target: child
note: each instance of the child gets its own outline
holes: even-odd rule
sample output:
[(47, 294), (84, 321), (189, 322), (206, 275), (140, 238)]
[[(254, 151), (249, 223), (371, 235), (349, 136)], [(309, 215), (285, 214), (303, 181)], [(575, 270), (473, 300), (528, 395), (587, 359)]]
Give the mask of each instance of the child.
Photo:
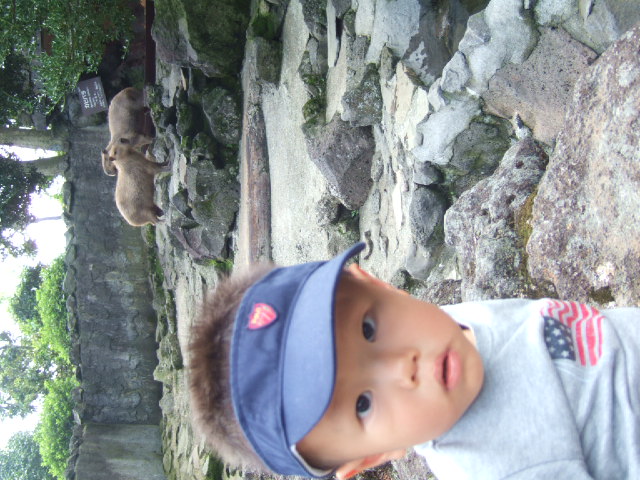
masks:
[(354, 265), (344, 269), (345, 263), (365, 247), (359, 244), (331, 260), (281, 268), (263, 267), (243, 277), (231, 277), (207, 298), (200, 320), (194, 327), (191, 348), (191, 392), (196, 425), (226, 462), (257, 468), (265, 465), (279, 474), (323, 477), (335, 473), (340, 480), (404, 455), (411, 446), (425, 457), (438, 479), (517, 479), (559, 478), (640, 479), (640, 340), (639, 310), (630, 308), (602, 312), (580, 304), (547, 300), (500, 300), (439, 307), (416, 299), (375, 278)]

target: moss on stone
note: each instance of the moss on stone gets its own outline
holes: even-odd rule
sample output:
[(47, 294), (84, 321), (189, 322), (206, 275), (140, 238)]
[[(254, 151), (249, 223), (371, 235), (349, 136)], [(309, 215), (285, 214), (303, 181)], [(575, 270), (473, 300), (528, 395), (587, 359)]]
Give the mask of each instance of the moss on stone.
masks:
[[(155, 5), (156, 10), (154, 30), (159, 31), (165, 30), (176, 31), (185, 28), (191, 47), (197, 52), (199, 57), (215, 68), (219, 76), (236, 76), (240, 70), (244, 53), (244, 45), (250, 12), (250, 0), (194, 0), (186, 2), (182, 0), (156, 0)], [(213, 44), (217, 48), (210, 48)]]
[(275, 40), (278, 36), (278, 32), (280, 23), (277, 16), (270, 12), (259, 13), (251, 20), (250, 27), (250, 34), (256, 37), (260, 37), (270, 41), (271, 40)]
[(514, 214), (515, 231), (518, 236), (520, 244), (524, 248), (527, 244), (532, 233), (531, 219), (534, 202), (538, 192), (537, 185), (527, 198), (521, 208)]
[(604, 305), (609, 303), (615, 301), (615, 299), (609, 286), (598, 289), (592, 290), (588, 295), (589, 298), (594, 301), (601, 305)]
[(325, 108), (326, 104), (324, 97), (313, 97), (307, 101), (304, 105), (302, 109), (303, 116), (305, 120), (305, 125), (317, 125), (323, 123), (324, 113)]
[(208, 261), (208, 264), (214, 268), (218, 273), (227, 274), (231, 273), (233, 269), (234, 264), (233, 259), (226, 258), (228, 259), (212, 259)]

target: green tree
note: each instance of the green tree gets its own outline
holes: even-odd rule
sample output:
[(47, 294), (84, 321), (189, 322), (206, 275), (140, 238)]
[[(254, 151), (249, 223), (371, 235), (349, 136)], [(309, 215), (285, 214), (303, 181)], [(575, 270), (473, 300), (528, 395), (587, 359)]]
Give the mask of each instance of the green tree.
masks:
[[(9, 49), (9, 53), (4, 57), (4, 61), (0, 63), (0, 124), (8, 124), (11, 119), (18, 119), (21, 115), (33, 113), (37, 106), (38, 100), (30, 78), (29, 61), (25, 56)], [(19, 121), (21, 124), (26, 122)]]
[[(131, 34), (132, 15), (129, 0), (75, 0), (71, 2), (64, 0), (3, 0), (0, 10), (0, 63), (15, 52), (19, 52), (29, 59), (31, 66), (42, 80), (43, 85), (41, 95), (47, 98), (48, 105), (53, 106), (63, 100), (65, 94), (74, 89), (81, 74), (85, 72), (95, 72), (101, 60), (105, 44), (116, 39), (126, 44)], [(52, 38), (50, 52), (38, 51), (36, 38), (43, 33)]]
[(39, 445), (42, 462), (55, 477), (62, 480), (70, 453), (69, 448), (73, 425), (73, 412), (72, 390), (79, 385), (75, 377), (55, 378), (46, 384), (48, 392), (44, 399), (41, 419), (36, 429), (35, 439)]
[(51, 378), (55, 369), (51, 359), (47, 360), (37, 355), (37, 350), (27, 338), (14, 339), (10, 333), (5, 331), (0, 333), (0, 418), (19, 416), (23, 417), (34, 411), (33, 404), (38, 397), (46, 392), (45, 381)]
[(27, 254), (33, 254), (36, 246), (32, 240), (23, 240), (22, 235), (22, 230), (35, 219), (29, 212), (30, 194), (44, 190), (52, 181), (46, 177), (24, 162), (20, 162), (14, 154), (6, 153), (0, 153), (0, 258), (4, 258), (9, 255), (17, 256)]
[(39, 449), (39, 445), (35, 440), (33, 434), (28, 432), (20, 432), (13, 435), (9, 440), (5, 449), (0, 450), (0, 480), (54, 480), (54, 478), (43, 464)]
[(46, 267), (28, 267), (23, 270), (20, 284), (10, 302), (10, 309), (21, 330), (22, 336), (17, 339), (7, 332), (0, 333), (0, 418), (26, 415), (34, 410), (33, 404), (36, 399), (47, 392), (46, 382), (55, 378), (69, 377), (73, 375), (73, 368), (70, 359), (71, 342), (67, 324), (66, 295), (63, 290), (63, 284), (66, 271), (62, 255)]
[(21, 273), (20, 282), (15, 293), (9, 302), (9, 310), (23, 334), (31, 336), (35, 335), (42, 327), (42, 322), (37, 307), (36, 291), (40, 286), (42, 282), (41, 273), (43, 267), (42, 263), (35, 266), (26, 266)]
[(70, 366), (70, 357), (71, 343), (68, 328), (68, 318), (66, 306), (66, 296), (63, 287), (66, 271), (63, 256), (59, 256), (49, 266), (42, 270), (42, 283), (36, 291), (37, 311), (42, 322), (38, 347), (42, 348), (53, 353), (54, 361), (58, 367), (58, 373), (62, 373), (61, 369), (66, 371)]

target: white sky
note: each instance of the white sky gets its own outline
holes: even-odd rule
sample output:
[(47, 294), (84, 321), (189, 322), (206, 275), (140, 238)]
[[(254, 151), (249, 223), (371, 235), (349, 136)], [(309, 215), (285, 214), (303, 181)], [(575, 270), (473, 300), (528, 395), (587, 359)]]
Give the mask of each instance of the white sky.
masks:
[[(20, 274), (25, 266), (34, 265), (39, 262), (47, 265), (64, 251), (66, 247), (64, 235), (67, 228), (62, 220), (55, 220), (31, 224), (26, 230), (26, 236), (35, 239), (37, 246), (37, 256), (32, 259), (9, 257), (0, 263), (0, 331), (8, 330), (15, 334), (19, 334), (19, 330), (8, 312), (8, 299), (12, 297), (18, 285)], [(0, 421), (0, 448), (5, 448), (8, 440), (15, 433), (20, 431), (33, 430), (38, 421), (39, 412), (37, 412), (23, 419), (19, 418), (8, 419)], [(38, 218), (62, 215), (62, 205), (56, 200), (46, 195), (32, 196), (31, 209), (31, 214)], [(63, 182), (62, 177), (58, 177), (48, 191), (53, 194), (60, 192)], [(24, 160), (34, 158), (32, 153), (25, 148), (16, 153)], [(48, 156), (51, 154), (40, 150), (35, 156)]]

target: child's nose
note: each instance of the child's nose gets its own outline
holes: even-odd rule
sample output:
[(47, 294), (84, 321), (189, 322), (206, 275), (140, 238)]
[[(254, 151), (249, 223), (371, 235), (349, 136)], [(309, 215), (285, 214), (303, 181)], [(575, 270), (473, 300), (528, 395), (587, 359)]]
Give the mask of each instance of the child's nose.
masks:
[(415, 388), (418, 384), (418, 366), (419, 353), (417, 350), (410, 349), (400, 352), (387, 352), (379, 356), (379, 361), (380, 375), (387, 380), (403, 388)]

